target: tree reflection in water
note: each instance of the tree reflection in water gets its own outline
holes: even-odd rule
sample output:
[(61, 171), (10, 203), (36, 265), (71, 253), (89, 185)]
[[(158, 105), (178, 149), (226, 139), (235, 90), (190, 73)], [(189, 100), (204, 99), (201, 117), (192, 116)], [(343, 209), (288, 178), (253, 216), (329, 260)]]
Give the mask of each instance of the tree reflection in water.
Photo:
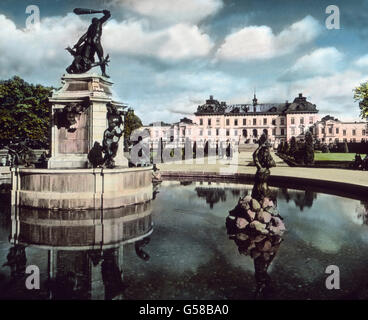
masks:
[(316, 198), (317, 200), (317, 193), (309, 190), (302, 191), (294, 190), (289, 190), (286, 188), (281, 188), (279, 193), (279, 197), (285, 199), (287, 203), (292, 200), (297, 207), (298, 207), (302, 212), (305, 207), (310, 208), (313, 206), (313, 203)]
[(209, 204), (211, 209), (213, 209), (214, 204), (218, 203), (220, 201), (225, 202), (226, 200), (226, 193), (224, 189), (222, 188), (212, 188), (197, 187), (195, 190), (199, 198), (205, 198), (207, 203)]

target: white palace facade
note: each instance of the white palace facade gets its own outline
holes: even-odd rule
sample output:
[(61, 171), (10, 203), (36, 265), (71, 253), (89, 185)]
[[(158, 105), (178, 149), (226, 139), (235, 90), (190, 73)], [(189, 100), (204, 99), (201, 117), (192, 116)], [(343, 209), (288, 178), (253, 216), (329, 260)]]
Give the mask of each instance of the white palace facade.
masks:
[(324, 143), (346, 142), (360, 142), (368, 139), (367, 122), (343, 122), (328, 116), (321, 120), (316, 105), (311, 103), (300, 93), (292, 102), (259, 104), (255, 95), (252, 104), (238, 104), (228, 105), (224, 102), (219, 101), (210, 96), (203, 105), (198, 106), (197, 111), (189, 118), (183, 118), (179, 122), (171, 124), (160, 122), (151, 124), (143, 128), (149, 132), (151, 147), (156, 148), (161, 138), (164, 144), (170, 142), (178, 146), (183, 146), (187, 138), (193, 143), (195, 141), (200, 144), (208, 142), (217, 143), (221, 141), (240, 145), (255, 144), (262, 133), (266, 133), (270, 142), (276, 147), (282, 141), (289, 141), (293, 136), (302, 141), (307, 130), (311, 131), (314, 137)]

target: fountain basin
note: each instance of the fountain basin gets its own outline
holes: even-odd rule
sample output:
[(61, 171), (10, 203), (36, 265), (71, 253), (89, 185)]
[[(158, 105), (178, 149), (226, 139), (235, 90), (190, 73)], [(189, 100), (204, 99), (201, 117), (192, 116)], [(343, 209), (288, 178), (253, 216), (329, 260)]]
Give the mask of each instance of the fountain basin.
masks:
[(11, 172), (12, 190), (12, 205), (36, 208), (49, 209), (60, 209), (64, 210), (77, 209), (107, 209), (136, 204), (148, 201), (152, 199), (152, 176), (151, 178), (152, 167), (146, 167), (142, 168), (121, 168), (107, 169), (103, 168), (85, 169), (33, 169), (13, 168)]

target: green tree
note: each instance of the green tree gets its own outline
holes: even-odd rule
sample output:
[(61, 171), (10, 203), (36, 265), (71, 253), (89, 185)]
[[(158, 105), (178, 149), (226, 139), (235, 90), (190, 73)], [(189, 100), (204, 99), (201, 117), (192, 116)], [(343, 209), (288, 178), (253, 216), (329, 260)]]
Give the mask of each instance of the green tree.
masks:
[(40, 85), (29, 84), (19, 77), (16, 76), (11, 79), (0, 82), (0, 136), (3, 141), (7, 141), (17, 139), (27, 139), (37, 140), (45, 144), (49, 143), (49, 130), (50, 124), (48, 98), (51, 94), (53, 88)]
[(295, 158), (296, 153), (298, 149), (297, 146), (297, 142), (295, 137), (293, 135), (290, 140), (289, 155), (294, 158)]
[(348, 145), (346, 141), (344, 141), (343, 150), (344, 153), (349, 153), (349, 150)]
[(359, 101), (359, 105), (360, 111), (361, 109), (360, 115), (363, 119), (366, 118), (368, 118), (368, 81), (365, 82), (361, 84), (353, 90), (354, 94), (354, 99), (355, 101)]
[(283, 146), (284, 142), (282, 141), (278, 144), (277, 151), (278, 153), (282, 153), (283, 149)]
[(327, 144), (325, 142), (322, 146), (322, 153), (329, 153), (330, 151)]
[(314, 162), (314, 152), (313, 139), (312, 135), (310, 131), (307, 131), (305, 135), (305, 139), (304, 158), (304, 163), (307, 164), (313, 164)]
[(295, 160), (298, 164), (304, 164), (305, 152), (305, 143), (301, 141), (298, 141), (296, 146), (297, 152), (296, 150), (294, 158)]
[(135, 116), (134, 110), (130, 108), (130, 110), (129, 108), (125, 117), (124, 130), (124, 142), (125, 146), (127, 146), (131, 144), (130, 137), (133, 131), (143, 126), (143, 125), (140, 118), (136, 115)]

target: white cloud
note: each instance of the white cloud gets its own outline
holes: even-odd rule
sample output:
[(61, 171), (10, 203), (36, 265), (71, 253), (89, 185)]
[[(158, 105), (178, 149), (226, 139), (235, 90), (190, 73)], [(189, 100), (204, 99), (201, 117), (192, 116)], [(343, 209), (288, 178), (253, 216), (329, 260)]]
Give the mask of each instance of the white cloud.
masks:
[[(316, 103), (322, 114), (326, 110), (335, 110), (331, 114), (343, 113), (358, 117), (359, 109), (352, 99), (352, 89), (365, 79), (359, 70), (348, 70), (338, 74), (319, 74), (308, 79), (302, 77), (289, 83), (277, 82), (276, 76), (260, 75), (256, 77), (235, 76), (232, 69), (214, 67), (207, 59), (214, 45), (213, 41), (198, 27), (189, 23), (179, 23), (153, 30), (151, 21), (140, 17), (139, 20), (128, 20), (121, 22), (110, 20), (105, 26), (102, 41), (106, 53), (112, 54), (111, 63), (107, 71), (115, 82), (114, 88), (122, 99), (134, 108), (145, 123), (159, 120), (176, 121), (181, 117), (177, 114), (191, 112), (211, 94), (220, 100), (231, 102), (243, 102), (250, 99), (255, 85), (261, 102), (270, 101), (281, 102), (286, 99), (291, 99), (300, 91), (311, 97), (311, 102)], [(0, 14), (0, 27), (2, 34), (0, 41), (0, 78), (8, 78), (16, 74), (29, 81), (46, 85), (59, 85), (60, 77), (73, 59), (64, 49), (67, 45), (73, 45), (88, 27), (89, 20), (72, 14), (66, 16), (46, 18), (41, 21), (40, 27), (32, 31), (25, 31), (16, 27), (12, 20)], [(296, 49), (305, 41), (312, 41), (318, 33), (318, 25), (313, 18), (308, 17), (274, 35), (270, 28), (265, 26), (244, 28), (249, 34), (247, 44), (243, 49), (240, 45), (244, 42), (239, 42), (237, 57), (242, 57), (245, 51), (250, 57), (257, 56), (258, 52), (265, 58), (276, 56)], [(321, 64), (338, 66), (339, 52), (329, 48), (321, 48), (297, 60), (293, 69), (311, 69), (322, 68)], [(147, 57), (173, 62), (185, 60), (185, 64), (168, 64), (164, 67)], [(199, 61), (191, 59), (197, 57), (205, 58)], [(327, 61), (328, 52), (332, 61)], [(257, 40), (261, 44), (253, 46)], [(252, 73), (258, 75), (255, 71), (256, 64)], [(286, 44), (288, 38), (291, 42)]]
[(368, 54), (366, 55), (364, 55), (356, 60), (354, 63), (357, 67), (365, 68), (368, 67)]
[[(59, 75), (65, 72), (65, 68), (72, 62), (72, 57), (64, 50), (68, 45), (73, 46), (82, 34), (87, 30), (89, 21), (72, 14), (62, 17), (52, 17), (43, 19), (40, 25), (32, 30), (24, 30), (17, 28), (14, 22), (0, 14), (0, 27), (2, 34), (0, 41), (1, 54), (0, 59), (0, 78), (6, 78), (17, 74), (25, 77), (31, 75), (36, 75), (44, 81), (49, 80), (53, 69)], [(213, 46), (211, 39), (196, 26), (185, 24), (173, 25), (161, 30), (153, 31), (142, 21), (127, 21), (119, 23), (114, 20), (110, 20), (105, 27), (102, 42), (106, 53), (112, 53), (118, 55), (148, 56), (170, 61), (205, 56), (209, 53)], [(57, 82), (58, 78), (53, 81)]]
[(326, 76), (318, 76), (311, 78), (298, 80), (292, 83), (290, 87), (293, 92), (302, 92), (309, 96), (311, 101), (317, 104), (317, 108), (320, 110), (321, 114), (328, 113), (338, 115), (342, 115), (342, 120), (353, 120), (359, 118), (359, 109), (358, 104), (353, 101), (353, 89), (361, 83), (366, 80), (366, 77), (360, 72), (352, 70), (345, 70), (345, 71)]
[[(341, 72), (327, 75), (319, 75), (308, 78), (300, 77), (289, 82), (281, 82), (274, 79), (267, 79), (257, 87), (257, 96), (259, 103), (268, 103), (272, 102), (281, 103), (287, 100), (290, 102), (300, 93), (307, 97), (308, 101), (316, 104), (321, 116), (328, 114), (333, 115), (344, 121), (355, 121), (359, 120), (359, 107), (357, 102), (354, 102), (353, 95), (353, 89), (361, 83), (366, 80), (366, 75), (356, 70), (348, 69)], [(233, 103), (251, 103), (251, 96), (247, 93), (242, 93), (237, 96), (233, 94)]]
[(304, 78), (317, 75), (327, 75), (332, 74), (339, 70), (343, 56), (344, 55), (334, 47), (326, 47), (317, 49), (310, 53), (299, 58), (295, 63), (286, 73), (282, 78), (300, 77)]
[(172, 23), (177, 24), (175, 23), (185, 22), (196, 23), (207, 17), (216, 14), (223, 6), (222, 0), (161, 0), (157, 1), (147, 0), (114, 0), (113, 2), (122, 5), (123, 9), (127, 9), (144, 16), (152, 18), (160, 22)]
[[(205, 99), (208, 99), (209, 95), (214, 95), (214, 99), (230, 102), (231, 96), (244, 92), (244, 88), (249, 86), (248, 82), (245, 78), (235, 82), (231, 76), (218, 71), (202, 71), (192, 72), (181, 70), (168, 70), (154, 75), (150, 80), (151, 84), (156, 89), (152, 93), (142, 96), (136, 97), (135, 105), (138, 105), (144, 109), (149, 111), (143, 115), (145, 120), (150, 119), (160, 120), (164, 116), (167, 121), (177, 121), (180, 117), (193, 115), (199, 105), (204, 103)], [(170, 90), (165, 89), (170, 88)]]
[(126, 21), (119, 23), (113, 20), (106, 25), (103, 41), (106, 47), (106, 51), (116, 53), (142, 56), (150, 56), (166, 60), (186, 59), (196, 57), (202, 57), (207, 55), (213, 47), (213, 43), (208, 35), (204, 33), (195, 25), (181, 24), (174, 25), (164, 29), (155, 31), (149, 30), (148, 24), (143, 21)]
[(306, 91), (314, 96), (317, 96), (324, 99), (333, 98), (338, 98), (348, 96), (352, 99), (352, 91), (354, 87), (359, 85), (365, 78), (362, 73), (356, 71), (350, 70), (345, 70), (344, 72), (333, 74), (335, 75), (323, 76), (319, 76), (308, 79), (302, 79), (294, 82), (293, 86), (300, 87), (300, 88), (304, 87)]
[(276, 35), (275, 35), (270, 27), (266, 26), (251, 26), (245, 27), (227, 36), (217, 52), (216, 57), (219, 59), (241, 61), (267, 59), (287, 54), (294, 51), (303, 44), (310, 42), (316, 38), (320, 31), (320, 25), (312, 16), (306, 16), (305, 18), (289, 26)]
[(35, 71), (41, 74), (46, 70), (49, 70), (55, 67), (62, 68), (63, 73), (65, 67), (71, 62), (71, 56), (63, 49), (69, 44), (73, 44), (73, 39), (76, 41), (78, 37), (82, 34), (87, 25), (78, 17), (70, 14), (64, 17), (56, 17), (44, 19), (39, 27), (37, 27), (32, 30), (24, 30), (17, 28), (14, 22), (0, 14), (0, 28), (2, 32), (0, 39), (0, 46), (1, 50), (0, 61), (0, 76), (4, 78), (17, 74), (24, 76)]

